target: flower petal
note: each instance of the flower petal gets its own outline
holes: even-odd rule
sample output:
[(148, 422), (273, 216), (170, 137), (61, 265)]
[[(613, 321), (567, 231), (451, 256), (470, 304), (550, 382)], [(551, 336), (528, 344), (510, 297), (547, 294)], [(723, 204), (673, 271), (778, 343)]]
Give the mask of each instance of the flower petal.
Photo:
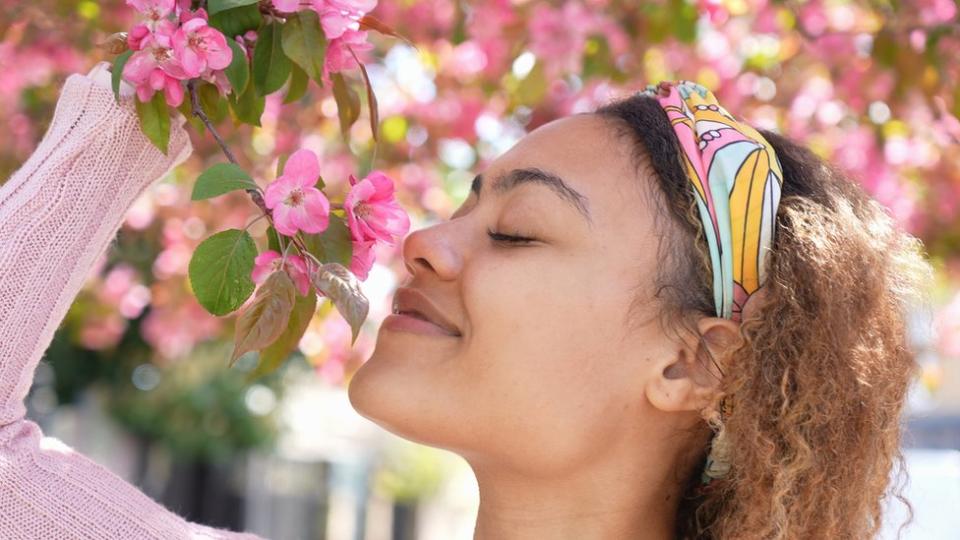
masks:
[(299, 149), (290, 156), (285, 165), (282, 177), (293, 179), (297, 185), (305, 187), (311, 187), (315, 186), (320, 173), (320, 168), (319, 161), (315, 153), (308, 149)]
[(289, 183), (281, 177), (268, 185), (264, 194), (264, 201), (268, 209), (273, 209), (288, 196), (290, 189)]
[(125, 65), (123, 71), (123, 76), (129, 81), (135, 84), (140, 84), (147, 80), (152, 72), (157, 66), (155, 59), (148, 49), (143, 51), (139, 51), (133, 54)]
[(293, 209), (289, 206), (285, 204), (279, 204), (274, 208), (272, 210), (274, 226), (277, 232), (286, 236), (294, 236), (298, 230), (293, 222), (292, 211)]
[(318, 233), (326, 230), (329, 224), (329, 202), (322, 192), (315, 188), (304, 188), (304, 198), (303, 202), (305, 218), (301, 225), (301, 230), (311, 233)]
[(254, 268), (251, 275), (251, 279), (256, 283), (261, 283), (272, 271), (272, 265), (273, 261), (281, 257), (281, 254), (273, 250), (267, 250), (257, 255), (257, 256), (254, 260)]
[(272, 0), (272, 4), (278, 11), (290, 13), (297, 11), (299, 7), (300, 0)]

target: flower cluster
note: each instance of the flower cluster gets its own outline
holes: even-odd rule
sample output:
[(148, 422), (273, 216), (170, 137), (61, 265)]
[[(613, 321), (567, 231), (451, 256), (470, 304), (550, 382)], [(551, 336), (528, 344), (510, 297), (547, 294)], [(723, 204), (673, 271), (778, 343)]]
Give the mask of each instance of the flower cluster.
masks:
[(304, 9), (311, 9), (317, 13), (325, 36), (328, 41), (323, 70), (323, 80), (328, 84), (330, 73), (339, 72), (356, 66), (356, 62), (350, 49), (359, 56), (361, 53), (372, 49), (373, 45), (367, 42), (367, 32), (360, 29), (360, 20), (377, 6), (377, 0), (311, 0), (307, 3), (300, 0), (272, 0), (274, 7), (281, 12), (291, 13)]
[[(361, 280), (366, 279), (375, 259), (374, 247), (378, 241), (392, 246), (409, 231), (410, 218), (395, 199), (393, 180), (380, 171), (374, 171), (360, 181), (350, 174), (350, 189), (345, 198), (343, 209), (350, 232), (352, 247), (351, 271)], [(272, 211), (274, 227), (279, 234), (291, 237), (299, 232), (320, 233), (328, 229), (330, 218), (330, 203), (322, 191), (316, 187), (320, 176), (320, 163), (316, 154), (308, 149), (300, 149), (290, 156), (281, 175), (266, 187), (264, 198), (265, 205)], [(269, 250), (262, 253), (256, 258), (252, 278), (258, 284), (273, 272), (282, 268), (289, 274), (302, 296), (309, 288), (309, 275), (308, 266), (302, 256), (289, 254), (284, 258), (277, 251)]]
[(183, 80), (199, 78), (213, 82), (224, 96), (229, 92), (229, 84), (223, 71), (232, 62), (232, 52), (223, 33), (209, 25), (207, 12), (202, 8), (195, 11), (189, 10), (189, 2), (178, 2), (174, 0), (125, 0), (145, 17), (145, 21), (134, 26), (128, 34), (127, 43), (133, 53), (123, 68), (123, 77), (135, 86), (138, 98), (144, 102), (149, 101), (157, 91), (163, 91), (167, 104), (177, 108), (184, 100)]

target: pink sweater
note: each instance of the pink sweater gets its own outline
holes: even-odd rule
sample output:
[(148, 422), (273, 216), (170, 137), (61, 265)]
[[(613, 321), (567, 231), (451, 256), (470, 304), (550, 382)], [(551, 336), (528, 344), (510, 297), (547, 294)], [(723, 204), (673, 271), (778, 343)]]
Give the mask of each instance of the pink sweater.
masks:
[(255, 535), (225, 531), (187, 522), (104, 468), (55, 439), (44, 437), (36, 423), (25, 419), (24, 399), (31, 385), (34, 370), (97, 258), (109, 247), (131, 203), (150, 185), (192, 154), (192, 147), (180, 116), (173, 122), (169, 153), (166, 157), (141, 134), (131, 97), (124, 97), (118, 106), (110, 89), (87, 76), (74, 74), (67, 78), (45, 137), (24, 165), (0, 189), (0, 539), (259, 539)]

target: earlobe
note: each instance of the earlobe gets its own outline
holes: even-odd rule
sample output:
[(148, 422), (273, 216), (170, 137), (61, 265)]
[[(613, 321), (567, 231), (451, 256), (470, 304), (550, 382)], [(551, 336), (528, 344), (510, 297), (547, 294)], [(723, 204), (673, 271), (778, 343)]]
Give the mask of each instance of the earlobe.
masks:
[(675, 357), (667, 359), (659, 364), (646, 386), (646, 395), (648, 400), (655, 407), (665, 412), (695, 411), (701, 409), (707, 405), (713, 392), (713, 385), (706, 384), (702, 375), (697, 373), (703, 369), (696, 366), (696, 362), (691, 351), (685, 348), (677, 350)]

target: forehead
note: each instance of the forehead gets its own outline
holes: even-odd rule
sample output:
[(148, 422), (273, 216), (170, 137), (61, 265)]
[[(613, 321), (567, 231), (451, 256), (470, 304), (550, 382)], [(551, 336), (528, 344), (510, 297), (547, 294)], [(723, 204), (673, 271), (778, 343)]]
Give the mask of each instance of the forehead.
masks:
[(636, 220), (646, 214), (646, 185), (650, 180), (640, 175), (635, 165), (632, 141), (619, 133), (616, 126), (609, 120), (593, 114), (580, 114), (566, 117), (544, 124), (525, 136), (508, 151), (499, 157), (488, 169), (489, 173), (503, 172), (516, 168), (537, 167), (555, 174), (587, 198), (595, 221), (618, 227), (625, 226), (624, 220), (631, 226), (637, 226)]

